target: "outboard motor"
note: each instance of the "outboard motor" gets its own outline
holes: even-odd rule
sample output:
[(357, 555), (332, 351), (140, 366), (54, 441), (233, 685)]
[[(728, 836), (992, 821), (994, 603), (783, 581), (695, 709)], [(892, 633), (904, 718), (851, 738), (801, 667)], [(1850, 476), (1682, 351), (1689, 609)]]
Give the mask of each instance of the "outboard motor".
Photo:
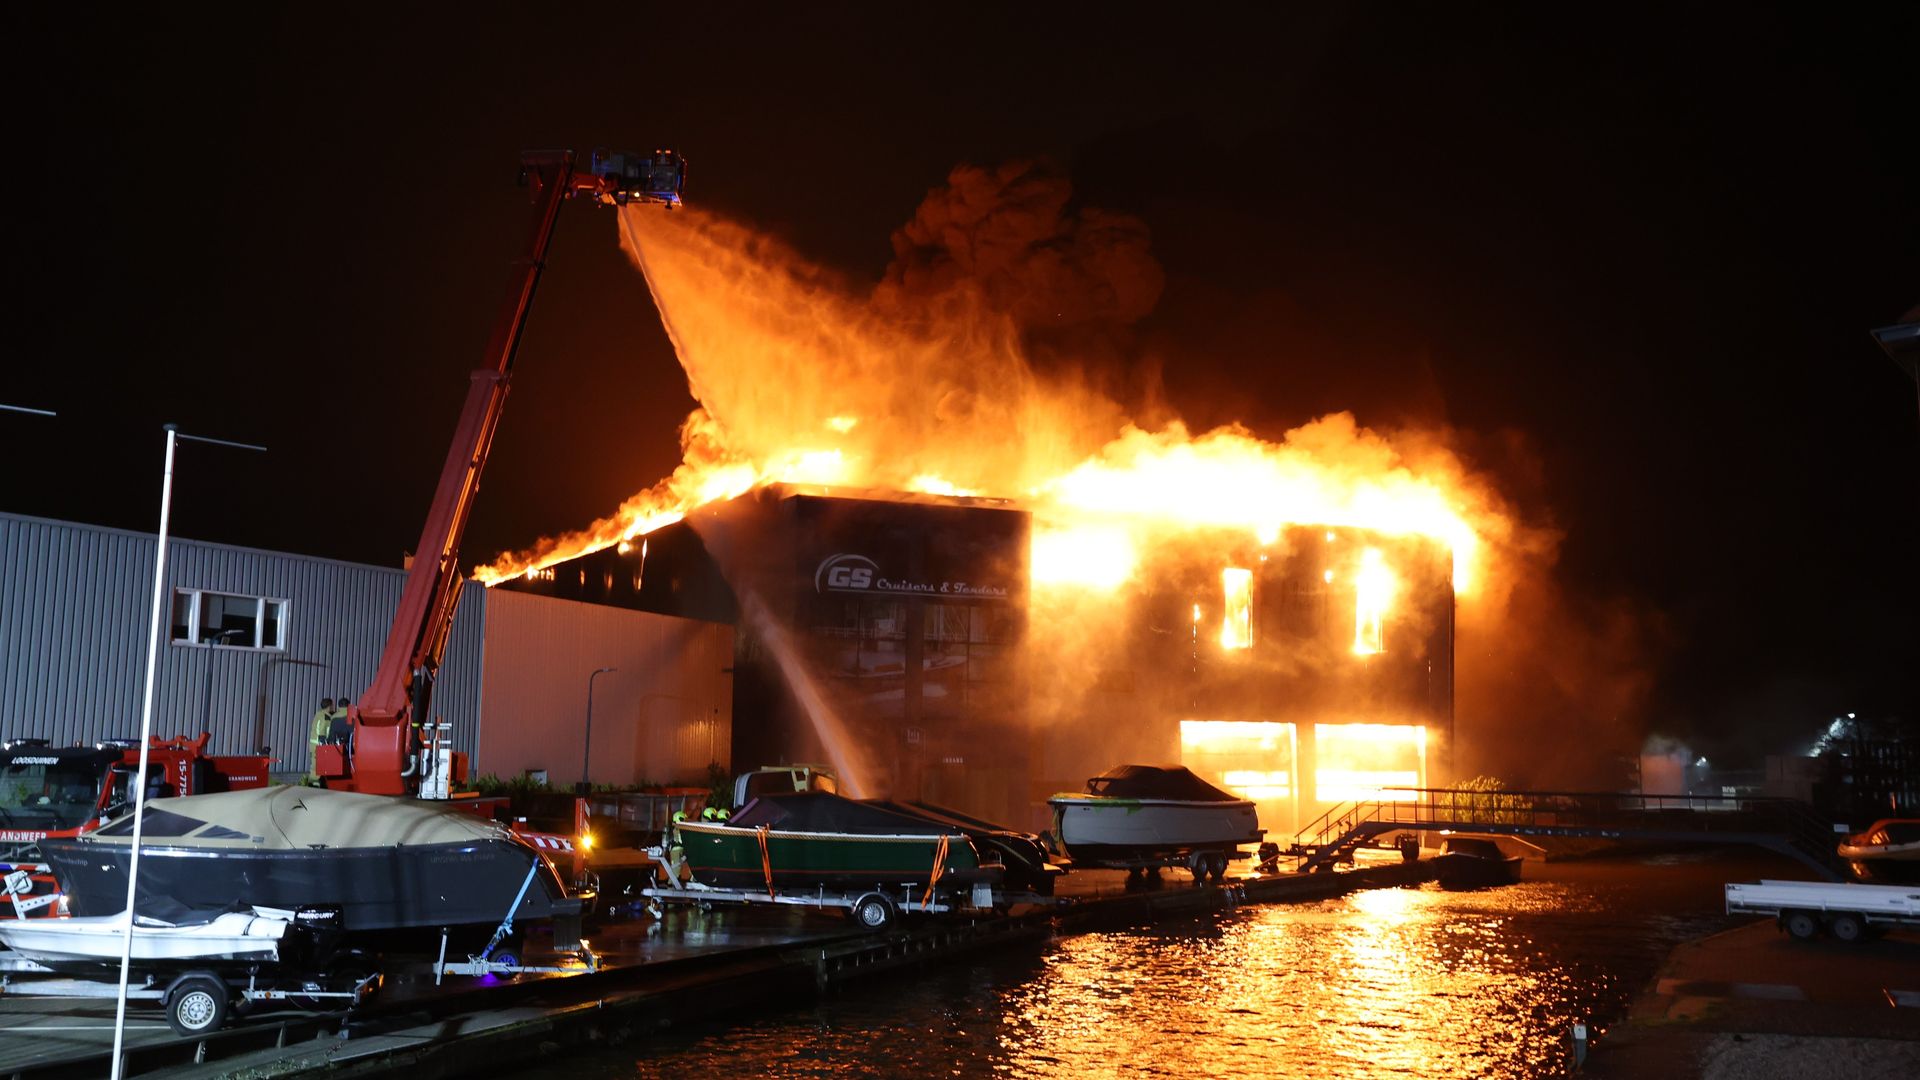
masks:
[(343, 910), (337, 906), (301, 907), (295, 911), (290, 933), (298, 937), (296, 947), (314, 968), (324, 968), (340, 949), (345, 930)]

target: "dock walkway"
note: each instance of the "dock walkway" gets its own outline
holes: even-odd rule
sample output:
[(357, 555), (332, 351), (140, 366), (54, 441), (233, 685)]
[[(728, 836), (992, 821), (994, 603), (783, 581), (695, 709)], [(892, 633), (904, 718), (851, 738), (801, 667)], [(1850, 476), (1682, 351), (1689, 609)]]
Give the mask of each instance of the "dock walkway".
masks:
[[(735, 1009), (769, 1001), (794, 1001), (855, 980), (990, 949), (1041, 945), (1059, 935), (1135, 925), (1251, 904), (1311, 900), (1362, 888), (1418, 883), (1431, 872), (1427, 863), (1388, 863), (1344, 872), (1233, 877), (1218, 885), (1194, 885), (1183, 872), (1170, 872), (1158, 885), (1132, 885), (1117, 871), (1080, 871), (1063, 879), (1056, 905), (1026, 905), (997, 917), (920, 919), (883, 935), (860, 932), (843, 919), (797, 909), (676, 907), (662, 920), (641, 919), (612, 925), (591, 938), (604, 963), (599, 972), (500, 981), (456, 979), (438, 988), (425, 976), (401, 974), (350, 1019), (275, 1013), (205, 1039), (177, 1039), (153, 1011), (129, 1012), (128, 1074), (164, 1077), (333, 1077), (385, 1075), (405, 1071), (411, 1080), (490, 1071), (554, 1052), (559, 1047), (634, 1036), (705, 1018), (718, 1000)], [(0, 1078), (68, 1077), (106, 1071), (111, 1041), (113, 1002), (0, 998)]]

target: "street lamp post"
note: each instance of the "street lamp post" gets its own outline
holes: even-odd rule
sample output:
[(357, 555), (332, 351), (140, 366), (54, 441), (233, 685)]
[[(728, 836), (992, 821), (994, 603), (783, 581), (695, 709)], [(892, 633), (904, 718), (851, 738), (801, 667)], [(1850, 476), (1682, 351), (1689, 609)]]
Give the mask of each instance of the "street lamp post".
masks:
[(146, 784), (162, 617), (164, 612), (167, 543), (176, 446), (180, 439), (264, 452), (266, 447), (182, 434), (175, 425), (167, 423), (161, 511), (157, 539), (153, 599), (149, 622), (150, 640), (143, 701), (138, 763), (133, 786), (133, 818), (123, 941), (110, 1073), (113, 1080), (122, 1077), (125, 1018), (133, 932), (133, 922), (141, 848)]
[(604, 667), (596, 670), (589, 676), (589, 690), (587, 704), (583, 757), (582, 778), (579, 787), (580, 794), (591, 794), (590, 774), (591, 726), (592, 719), (594, 683), (599, 675), (616, 671), (614, 667)]

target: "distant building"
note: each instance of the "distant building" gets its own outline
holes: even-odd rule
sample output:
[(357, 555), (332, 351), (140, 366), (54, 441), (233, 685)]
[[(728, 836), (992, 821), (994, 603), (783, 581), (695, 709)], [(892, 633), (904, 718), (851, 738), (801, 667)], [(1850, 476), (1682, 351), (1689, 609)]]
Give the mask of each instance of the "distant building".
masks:
[[(431, 706), (436, 717), (453, 722), (455, 746), (469, 753), (473, 771), (508, 776), (544, 769), (555, 784), (572, 783), (581, 773), (588, 675), (598, 667), (615, 667), (594, 688), (592, 774), (600, 784), (700, 780), (709, 762), (730, 765), (732, 629), (724, 625), (471, 587), (464, 590)], [(406, 576), (403, 570), (178, 539), (169, 542), (167, 625), (158, 670), (153, 731), (162, 737), (210, 731), (215, 753), (270, 749), (280, 773), (307, 770), (309, 720), (321, 698), (356, 697), (371, 681)], [(145, 678), (156, 543), (152, 535), (0, 513), (0, 738), (40, 737), (61, 745), (138, 735)]]
[(1799, 755), (1768, 755), (1765, 760), (1762, 794), (1768, 797), (1789, 798), (1815, 804), (1825, 786), (1830, 785), (1833, 772), (1833, 761), (1819, 757)]

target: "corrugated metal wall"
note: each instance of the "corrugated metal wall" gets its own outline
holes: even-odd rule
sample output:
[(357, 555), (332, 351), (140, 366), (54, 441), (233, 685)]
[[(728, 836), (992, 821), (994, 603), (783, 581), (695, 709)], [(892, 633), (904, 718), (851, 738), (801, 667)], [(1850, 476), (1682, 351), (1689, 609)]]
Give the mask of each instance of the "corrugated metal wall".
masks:
[(731, 740), (733, 633), (731, 626), (495, 589), (488, 591), (484, 643), (483, 710), (475, 772), (510, 777), (531, 769), (545, 769), (554, 785), (570, 785), (581, 777), (589, 677), (596, 668), (617, 667), (594, 684), (591, 778), (597, 783), (679, 782), (701, 780), (710, 761), (728, 767)]
[[(280, 760), (276, 771), (306, 769), (308, 723), (321, 697), (356, 696), (370, 683), (405, 577), (401, 570), (183, 540), (169, 541), (168, 586), (286, 599), (285, 650), (258, 650), (162, 644), (153, 732), (164, 737), (210, 731), (215, 752), (238, 753), (266, 744)], [(155, 545), (152, 535), (0, 514), (0, 736), (48, 738), (58, 745), (137, 735), (144, 684)], [(455, 722), (456, 745), (471, 752), (480, 704), (481, 625), (484, 620), (485, 589), (466, 589), (433, 700), (435, 714)]]

